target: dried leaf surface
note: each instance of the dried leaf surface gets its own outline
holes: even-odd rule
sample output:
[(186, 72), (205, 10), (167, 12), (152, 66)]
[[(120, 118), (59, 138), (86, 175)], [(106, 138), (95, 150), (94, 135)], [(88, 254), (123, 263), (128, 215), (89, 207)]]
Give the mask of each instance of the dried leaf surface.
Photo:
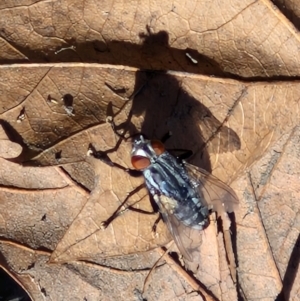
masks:
[(68, 2), (46, 2), (24, 1), (21, 6), (13, 7), (6, 3), (1, 4), (2, 14), (0, 25), (3, 29), (1, 33), (1, 61), (59, 62), (63, 61), (82, 62), (95, 62), (131, 66), (145, 69), (168, 69), (210, 74), (234, 74), (247, 77), (298, 76), (299, 64), (298, 56), (299, 38), (294, 27), (270, 1), (236, 0), (230, 2), (208, 1), (168, 2), (154, 1), (147, 3), (121, 1), (115, 2), (110, 1), (102, 2), (75, 0), (70, 6)]
[[(29, 293), (33, 300), (143, 300), (216, 300), (280, 300), (299, 300), (299, 199), (298, 194), (299, 128), (299, 83), (292, 78), (299, 75), (299, 55), (298, 12), (293, 1), (275, 2), (279, 9), (267, 1), (235, 1), (230, 2), (204, 1), (139, 3), (82, 1), (48, 2), (24, 1), (17, 6), (1, 3), (0, 59), (2, 63), (30, 63), (1, 66), (0, 101), (0, 165), (0, 263)], [(150, 137), (160, 138), (169, 130), (174, 134), (167, 142), (167, 148), (189, 149), (195, 152), (190, 162), (209, 171), (233, 187), (240, 199), (240, 208), (235, 214), (232, 228), (233, 246), (238, 267), (236, 285), (231, 277), (223, 235), (214, 221), (201, 235), (203, 240), (194, 264), (184, 263), (195, 275), (186, 274), (180, 258), (165, 256), (147, 281), (145, 293), (141, 294), (147, 274), (163, 252), (159, 247), (171, 240), (164, 223), (159, 223), (156, 237), (150, 230), (157, 216), (128, 211), (111, 223), (106, 230), (101, 230), (101, 223), (117, 209), (130, 191), (143, 182), (141, 178), (132, 178), (124, 172), (86, 155), (91, 143), (97, 150), (113, 149), (108, 153), (109, 159), (130, 168), (130, 143), (123, 142), (115, 153), (116, 137), (106, 121), (108, 103), (112, 102), (113, 112), (118, 112), (135, 91), (135, 97), (116, 118), (117, 125), (124, 123), (131, 110), (133, 115), (128, 128), (129, 135), (141, 131)], [(136, 208), (153, 211), (144, 188), (128, 200)], [(253, 78), (257, 81), (238, 81), (227, 77)], [(200, 290), (198, 282), (203, 284), (207, 291)], [(270, 81), (276, 78), (292, 81)], [(135, 68), (151, 70), (146, 73)]]

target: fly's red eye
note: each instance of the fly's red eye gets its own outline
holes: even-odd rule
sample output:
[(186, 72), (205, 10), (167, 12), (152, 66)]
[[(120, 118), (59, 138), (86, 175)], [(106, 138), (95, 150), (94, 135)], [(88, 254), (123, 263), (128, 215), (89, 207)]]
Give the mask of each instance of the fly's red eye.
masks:
[(165, 152), (165, 148), (163, 143), (161, 141), (157, 140), (152, 140), (151, 143), (151, 145), (154, 151), (158, 156)]
[(142, 170), (146, 168), (150, 165), (150, 160), (147, 158), (142, 156), (134, 155), (136, 156), (132, 156), (131, 159), (132, 166), (137, 170)]

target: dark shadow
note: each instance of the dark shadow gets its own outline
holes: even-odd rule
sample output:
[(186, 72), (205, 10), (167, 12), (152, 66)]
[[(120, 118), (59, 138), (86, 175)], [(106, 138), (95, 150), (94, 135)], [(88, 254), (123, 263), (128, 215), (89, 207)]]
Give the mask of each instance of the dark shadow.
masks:
[[(137, 68), (143, 70), (168, 70), (186, 72), (218, 77), (242, 80), (246, 82), (259, 81), (265, 81), (269, 82), (274, 80), (291, 81), (291, 76), (253, 77), (244, 78), (235, 74), (224, 71), (218, 62), (193, 48), (179, 49), (170, 46), (168, 33), (165, 31), (161, 31), (155, 34), (151, 33), (150, 27), (146, 26), (145, 30), (139, 33), (140, 41), (135, 44), (129, 42), (112, 40), (102, 41), (97, 40), (78, 43), (75, 39), (65, 40), (65, 44), (58, 46), (55, 50), (48, 48), (36, 50), (22, 46), (10, 39), (10, 33), (7, 33), (5, 29), (0, 30), (0, 36), (11, 44), (13, 48), (27, 57), (28, 59), (13, 60), (5, 59), (0, 60), (0, 64), (29, 63), (72, 63), (72, 62), (120, 65)], [(293, 77), (294, 80), (299, 80), (300, 77)]]
[(74, 99), (72, 95), (70, 94), (65, 94), (63, 97), (63, 102), (66, 107), (73, 107), (73, 103)]
[[(213, 137), (218, 134), (220, 138), (214, 151), (223, 152), (236, 150), (240, 148), (240, 140), (237, 134), (229, 128), (223, 125), (225, 120), (220, 121), (215, 118), (209, 109), (200, 102), (185, 91), (175, 77), (163, 71), (141, 71), (136, 73), (135, 91), (142, 90), (133, 98), (131, 110), (131, 114), (136, 117), (143, 115), (143, 120), (141, 128), (141, 132), (149, 137), (162, 138), (167, 132), (172, 131), (172, 136), (167, 142), (167, 147), (172, 148), (192, 150), (194, 154), (192, 160), (194, 164), (210, 171), (210, 166), (204, 163), (210, 161), (205, 151), (206, 143)], [(140, 46), (142, 52), (152, 53), (152, 58), (163, 56), (169, 47), (169, 38), (167, 32), (162, 31), (156, 34), (151, 34), (150, 30), (147, 26), (147, 33), (141, 33), (140, 36), (143, 40), (143, 44)], [(137, 130), (132, 127), (129, 130), (130, 136), (136, 134)], [(196, 53), (189, 51), (196, 58)], [(213, 142), (211, 141), (212, 148), (214, 148)]]
[(11, 142), (14, 142), (20, 145), (20, 146), (25, 147), (26, 144), (24, 142), (22, 137), (14, 128), (8, 121), (1, 119), (0, 120), (0, 124), (2, 127), (5, 133)]
[(140, 40), (139, 45), (124, 41), (109, 40), (105, 42), (96, 40), (82, 43), (78, 43), (74, 40), (68, 40), (55, 50), (45, 49), (37, 51), (22, 46), (10, 40), (10, 37), (3, 28), (0, 32), (0, 36), (6, 40), (18, 51), (26, 56), (29, 60), (0, 60), (0, 64), (27, 63), (57, 63), (66, 62), (70, 63), (75, 62), (94, 63), (120, 65), (135, 67), (141, 69), (168, 70), (181, 71), (202, 74), (224, 77), (229, 77), (229, 74), (221, 70), (217, 62), (193, 49), (189, 48), (185, 49), (177, 49), (169, 46), (169, 34), (164, 30), (152, 35), (150, 28), (146, 25), (145, 31), (139, 33)]
[(300, 235), (298, 235), (298, 237), (296, 241), (292, 252), (289, 260), (285, 274), (283, 280), (283, 285), (282, 290), (279, 294), (275, 300), (276, 301), (286, 301), (290, 300), (290, 293), (292, 289), (297, 273), (299, 269), (300, 255)]
[[(272, 0), (272, 1), (279, 9), (292, 24), (299, 30), (300, 30), (300, 19), (299, 17), (300, 13), (299, 9), (299, 5), (297, 2), (289, 1), (276, 0)], [(296, 14), (295, 10), (298, 10), (298, 15)], [(294, 7), (290, 7), (293, 5), (294, 5)]]
[[(209, 171), (211, 171), (208, 155), (205, 149), (208, 140), (210, 144), (210, 152), (230, 152), (240, 148), (240, 140), (237, 134), (228, 127), (224, 125), (227, 115), (224, 120), (218, 120), (212, 113), (212, 112), (201, 103), (201, 94), (197, 100), (181, 87), (181, 83), (173, 76), (167, 72), (163, 71), (140, 71), (136, 73), (135, 91), (142, 90), (133, 98), (131, 113), (136, 118), (143, 114), (143, 123), (140, 130), (149, 137), (154, 137), (161, 138), (170, 130), (173, 134), (166, 144), (168, 148), (185, 149), (193, 151), (192, 163)], [(12, 141), (17, 142), (23, 147), (22, 155), (10, 161), (19, 162), (24, 162), (35, 156), (42, 151), (64, 140), (70, 135), (76, 134), (77, 132), (70, 130), (66, 133), (63, 129), (59, 132), (53, 128), (54, 135), (49, 134), (49, 139), (45, 136), (43, 142), (38, 144), (37, 142), (29, 141), (24, 142), (22, 138), (8, 122), (4, 121), (2, 123), (4, 129)], [(136, 45), (126, 44), (130, 50), (131, 56), (138, 50), (133, 48), (139, 47), (138, 53), (144, 53), (151, 61), (151, 65), (155, 65), (155, 63), (161, 56), (165, 58), (167, 52), (171, 49), (168, 44), (169, 39), (167, 33), (163, 31), (153, 35), (147, 27), (147, 33), (142, 33), (141, 38), (144, 42), (140, 45)], [(74, 110), (66, 113), (66, 118), (71, 118), (79, 124), (84, 124), (84, 127), (76, 131), (78, 132), (95, 125), (90, 123), (88, 118), (82, 114), (74, 114)], [(73, 96), (69, 94), (64, 94), (63, 99), (65, 110), (73, 107)], [(121, 95), (125, 90), (116, 83), (116, 88), (112, 87), (110, 83), (109, 88), (114, 93)], [(129, 131), (131, 135), (136, 134), (137, 130), (131, 127)], [(183, 55), (185, 64), (187, 64), (186, 60), (185, 51), (179, 55)], [(240, 95), (235, 95), (236, 101), (243, 96), (242, 92)], [(100, 112), (94, 111), (95, 116), (104, 114)], [(189, 53), (194, 56), (197, 55), (189, 48)], [(35, 136), (35, 141), (39, 138)], [(55, 123), (51, 126), (55, 127)]]
[(74, 99), (72, 95), (70, 94), (65, 94), (62, 99), (64, 104), (64, 108), (68, 116), (75, 116), (75, 111), (73, 107), (73, 103)]
[(62, 157), (62, 151), (61, 150), (55, 153), (55, 158), (58, 162)]
[(27, 301), (31, 301), (31, 300), (26, 291), (8, 274), (1, 268), (0, 269), (0, 300), (12, 300)]
[(41, 153), (42, 149), (39, 149), (34, 147), (32, 148), (28, 147), (28, 144), (25, 143), (22, 136), (18, 133), (12, 125), (8, 122), (6, 120), (0, 119), (0, 125), (3, 129), (5, 133), (10, 141), (18, 144), (22, 147), (22, 151), (20, 155), (17, 158), (7, 159), (8, 161), (20, 163), (28, 160), (38, 154)]
[[(236, 219), (235, 214), (233, 211), (232, 213), (228, 213), (231, 223), (230, 229), (231, 235), (232, 246), (235, 259), (235, 264), (238, 270), (238, 265), (239, 261), (237, 249), (237, 234)], [(237, 293), (238, 301), (244, 301), (247, 299), (246, 298), (243, 292), (240, 281), (238, 272), (236, 274), (237, 280), (236, 278)]]
[(17, 119), (17, 122), (22, 122), (25, 118), (25, 108), (24, 106), (21, 110)]
[[(210, 144), (210, 151), (214, 152), (231, 152), (240, 148), (240, 140), (237, 134), (224, 124), (225, 119), (220, 121), (214, 117), (211, 111), (200, 102), (184, 90), (176, 78), (165, 72), (147, 72), (139, 71), (136, 75), (135, 91), (143, 87), (140, 92), (134, 98), (132, 102), (131, 112), (133, 120), (143, 116), (143, 121), (141, 126), (141, 130), (137, 130), (132, 124), (129, 124), (129, 135), (132, 136), (140, 132), (151, 138), (156, 138), (161, 139), (167, 132), (171, 131), (172, 135), (166, 142), (167, 149), (183, 149), (192, 151), (193, 155), (190, 162), (211, 172), (208, 154), (205, 147), (208, 141)], [(118, 130), (127, 126), (125, 122), (116, 128)]]
[[(12, 300), (27, 301), (31, 301), (31, 300), (26, 291), (7, 273), (4, 269), (0, 268), (0, 300)], [(2, 266), (5, 266), (9, 271), (9, 268), (5, 258), (4, 257), (0, 251), (0, 261)]]

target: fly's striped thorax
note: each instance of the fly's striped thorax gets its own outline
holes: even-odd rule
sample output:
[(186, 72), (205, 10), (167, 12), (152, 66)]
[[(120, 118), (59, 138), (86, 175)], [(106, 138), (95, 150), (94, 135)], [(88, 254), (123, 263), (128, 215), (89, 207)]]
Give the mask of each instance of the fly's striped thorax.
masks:
[(163, 154), (156, 158), (156, 160), (147, 168), (142, 172), (145, 178), (146, 184), (151, 193), (160, 194), (176, 199), (178, 201), (184, 201), (190, 197), (196, 196), (193, 188), (188, 178), (188, 176), (183, 166), (178, 163), (175, 158), (171, 156), (168, 152), (164, 152)]

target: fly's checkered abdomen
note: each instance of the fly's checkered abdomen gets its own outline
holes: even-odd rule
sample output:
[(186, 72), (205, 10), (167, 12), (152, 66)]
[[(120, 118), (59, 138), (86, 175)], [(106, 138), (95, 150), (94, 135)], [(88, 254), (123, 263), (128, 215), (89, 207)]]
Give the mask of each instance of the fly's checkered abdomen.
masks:
[(200, 230), (204, 228), (208, 225), (208, 218), (209, 212), (207, 206), (203, 205), (200, 199), (196, 198), (198, 199), (188, 199), (184, 202), (178, 202), (178, 205), (174, 212), (174, 214), (178, 220), (179, 220), (185, 225)]

